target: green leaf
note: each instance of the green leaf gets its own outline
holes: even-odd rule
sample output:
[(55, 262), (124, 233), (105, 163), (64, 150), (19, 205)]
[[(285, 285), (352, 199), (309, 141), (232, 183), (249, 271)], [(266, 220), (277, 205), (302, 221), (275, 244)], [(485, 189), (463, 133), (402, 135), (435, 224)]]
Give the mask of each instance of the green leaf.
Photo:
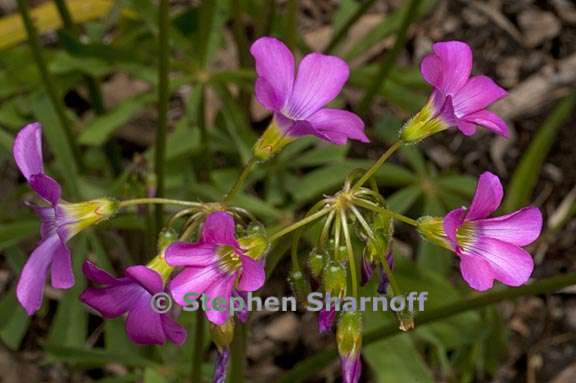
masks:
[(142, 357), (126, 353), (115, 353), (100, 349), (90, 349), (82, 347), (74, 347), (52, 344), (44, 345), (44, 351), (56, 360), (88, 367), (95, 366), (100, 366), (111, 363), (120, 363), (129, 366), (153, 366), (154, 362)]
[(113, 110), (102, 116), (94, 118), (83, 130), (79, 137), (79, 142), (85, 145), (98, 146), (103, 144), (115, 130), (119, 128), (135, 117), (139, 113), (149, 104), (153, 103), (156, 96), (153, 94), (143, 94), (123, 102)]
[(393, 194), (387, 199), (389, 208), (394, 211), (402, 214), (411, 208), (414, 203), (421, 197), (422, 191), (419, 185), (413, 185), (404, 188), (398, 191)]
[(39, 232), (39, 222), (36, 220), (25, 221), (21, 221), (10, 223), (6, 223), (0, 224), (0, 250), (3, 250), (18, 243), (23, 240)]
[(506, 191), (506, 195), (503, 206), (504, 211), (511, 211), (519, 208), (527, 204), (531, 197), (539, 177), (541, 168), (553, 144), (559, 130), (570, 116), (576, 102), (576, 92), (561, 101), (553, 110), (540, 128), (519, 162)]

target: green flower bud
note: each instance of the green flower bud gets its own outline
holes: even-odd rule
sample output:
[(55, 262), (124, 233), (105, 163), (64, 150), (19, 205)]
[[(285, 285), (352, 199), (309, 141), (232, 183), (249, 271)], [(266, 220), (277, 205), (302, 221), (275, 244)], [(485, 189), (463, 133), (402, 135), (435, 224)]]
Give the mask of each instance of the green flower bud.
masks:
[(298, 270), (294, 270), (290, 272), (288, 279), (291, 287), (295, 295), (299, 302), (306, 302), (308, 296), (310, 292), (310, 287), (308, 281), (302, 272)]
[(324, 251), (319, 251), (314, 248), (309, 255), (308, 260), (308, 264), (310, 272), (314, 278), (319, 278), (325, 266), (326, 262), (329, 258), (329, 255)]
[(342, 266), (333, 262), (326, 265), (323, 274), (323, 284), (325, 291), (329, 293), (333, 296), (341, 296), (345, 295), (347, 284), (347, 270)]
[(336, 337), (339, 354), (343, 357), (346, 357), (360, 353), (362, 338), (362, 315), (358, 312), (344, 312), (340, 317), (337, 327)]

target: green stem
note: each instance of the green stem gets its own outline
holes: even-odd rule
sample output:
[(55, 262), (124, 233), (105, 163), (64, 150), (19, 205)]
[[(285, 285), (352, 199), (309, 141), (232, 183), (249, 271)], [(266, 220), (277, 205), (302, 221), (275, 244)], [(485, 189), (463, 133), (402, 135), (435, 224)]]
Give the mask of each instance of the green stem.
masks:
[[(154, 164), (156, 179), (156, 197), (163, 197), (165, 189), (164, 169), (165, 163), (168, 118), (169, 98), (169, 79), (168, 75), (169, 69), (169, 27), (170, 23), (169, 8), (169, 0), (160, 0), (158, 21), (159, 25), (159, 54), (158, 77), (158, 125), (156, 133), (156, 139), (155, 160)], [(162, 205), (157, 205), (155, 211), (155, 219), (156, 231), (158, 231), (162, 225), (163, 210)]]
[(246, 326), (242, 324), (237, 324), (235, 330), (234, 338), (231, 346), (230, 367), (230, 382), (237, 383), (242, 383), (244, 380), (245, 360), (246, 348)]
[(357, 205), (375, 212), (387, 215), (391, 217), (396, 220), (403, 222), (416, 227), (418, 224), (416, 220), (390, 210), (380, 207), (362, 199), (358, 198), (353, 198), (353, 202)]
[[(516, 288), (506, 288), (493, 292), (478, 294), (472, 298), (467, 297), (456, 302), (420, 313), (416, 318), (417, 325), (422, 326), (474, 309), (479, 309), (489, 305), (529, 295), (535, 295), (549, 293), (576, 284), (576, 272), (570, 273), (544, 279)], [(320, 352), (298, 364), (280, 379), (280, 383), (294, 383), (303, 382), (338, 356), (337, 350), (333, 347), (327, 350)], [(365, 346), (403, 332), (394, 324), (388, 324), (375, 329), (364, 334), (363, 339)]]
[(204, 333), (205, 321), (203, 312), (198, 311), (196, 314), (195, 334), (192, 364), (192, 368), (190, 376), (190, 382), (202, 382), (202, 361), (204, 349)]
[(417, 11), (423, 0), (411, 0), (407, 7), (407, 8), (398, 31), (394, 45), (381, 63), (380, 67), (360, 105), (358, 110), (360, 115), (362, 116), (366, 114), (375, 96), (381, 88), (394, 66), (398, 55), (405, 45), (407, 31), (412, 21), (417, 15)]
[(306, 225), (327, 214), (333, 209), (330, 208), (325, 208), (311, 215), (306, 217), (299, 221), (293, 224), (288, 226), (273, 234), (269, 238), (270, 242), (276, 241), (283, 236)]
[(231, 189), (225, 197), (223, 202), (226, 204), (230, 202), (233, 198), (241, 189), (247, 177), (248, 177), (257, 161), (255, 157), (251, 157), (247, 164), (244, 167)]
[(298, 42), (299, 38), (298, 33), (298, 20), (299, 4), (299, 0), (288, 0), (286, 5), (287, 9), (285, 21), (286, 25), (287, 43), (293, 53), (298, 46)]
[(375, 2), (375, 0), (368, 0), (362, 3), (362, 4), (357, 10), (346, 22), (333, 36), (326, 49), (325, 50), (326, 53), (332, 53), (337, 46), (347, 34), (351, 27), (359, 20), (361, 16), (369, 10)]
[(348, 223), (345, 210), (343, 208), (340, 213), (343, 232), (347, 250), (349, 267), (350, 269), (352, 289), (353, 295), (355, 298), (359, 298), (359, 292), (358, 273), (356, 261), (349, 231)]
[(71, 124), (66, 113), (65, 108), (59, 96), (52, 77), (48, 70), (47, 64), (43, 54), (39, 36), (32, 19), (30, 13), (29, 5), (27, 0), (17, 0), (19, 11), (21, 15), (23, 23), (27, 33), (32, 55), (37, 66), (42, 82), (57, 116), (68, 143), (76, 160), (77, 165), (82, 168), (81, 157), (79, 148), (72, 130)]
[(135, 205), (156, 204), (167, 204), (185, 206), (193, 207), (197, 207), (201, 206), (201, 203), (188, 201), (177, 200), (173, 199), (161, 198), (140, 198), (138, 199), (125, 200), (119, 202), (119, 207), (122, 208)]
[(356, 191), (368, 181), (395, 152), (401, 147), (402, 143), (401, 141), (397, 141), (383, 153), (380, 157), (352, 187), (352, 191)]

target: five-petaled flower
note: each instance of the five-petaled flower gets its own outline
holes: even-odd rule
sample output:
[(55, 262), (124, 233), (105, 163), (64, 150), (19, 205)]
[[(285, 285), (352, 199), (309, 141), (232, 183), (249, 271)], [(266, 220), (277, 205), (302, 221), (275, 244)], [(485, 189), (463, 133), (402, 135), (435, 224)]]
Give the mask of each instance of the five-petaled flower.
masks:
[(402, 139), (406, 142), (416, 142), (430, 135), (454, 126), (458, 128), (463, 134), (469, 136), (475, 133), (477, 124), (483, 126), (505, 137), (509, 136), (508, 126), (497, 114), (485, 109), (508, 93), (487, 76), (480, 75), (470, 77), (473, 64), (472, 51), (466, 43), (458, 41), (448, 41), (433, 44), (433, 52), (424, 57), (420, 67), (422, 75), (426, 81), (433, 86), (433, 91), (429, 101), (423, 109), (411, 120), (405, 126), (401, 134)]
[(446, 215), (443, 222), (443, 228), (448, 240), (449, 246), (460, 258), (460, 267), (463, 278), (474, 289), (483, 291), (491, 288), (495, 279), (507, 285), (518, 286), (527, 282), (533, 270), (534, 264), (531, 255), (522, 248), (532, 243), (539, 237), (542, 226), (542, 216), (540, 210), (535, 207), (526, 207), (506, 215), (492, 218), (486, 218), (500, 206), (503, 195), (503, 188), (497, 176), (489, 172), (485, 172), (480, 176), (473, 200), (469, 208), (460, 208), (453, 210)]
[(169, 313), (159, 313), (152, 308), (152, 299), (155, 294), (164, 292), (164, 283), (170, 269), (166, 266), (155, 270), (154, 264), (158, 265), (163, 262), (152, 262), (148, 266), (138, 265), (126, 268), (124, 276), (119, 278), (114, 277), (89, 261), (84, 262), (83, 271), (87, 278), (100, 287), (89, 287), (81, 294), (80, 299), (107, 319), (117, 318), (127, 313), (125, 326), (129, 339), (138, 344), (153, 344), (162, 345), (169, 341), (179, 345), (184, 343), (187, 335), (185, 329), (172, 318)]
[(313, 135), (334, 144), (344, 144), (350, 139), (365, 142), (369, 141), (364, 132), (364, 123), (358, 116), (345, 110), (327, 108), (323, 107), (334, 99), (340, 92), (349, 75), (349, 68), (346, 62), (335, 56), (312, 53), (305, 56), (300, 63), (296, 74), (294, 56), (282, 42), (272, 37), (262, 37), (252, 44), (250, 51), (256, 62), (256, 71), (258, 76), (255, 86), (256, 98), (261, 105), (274, 113), (274, 121), (255, 146), (254, 153), (258, 158), (265, 159), (278, 151), (285, 145), (297, 137), (305, 135)]
[(117, 208), (117, 202), (107, 199), (99, 199), (78, 203), (69, 203), (61, 200), (61, 186), (44, 172), (42, 146), (42, 129), (40, 123), (31, 123), (22, 128), (14, 140), (13, 149), (13, 156), (19, 169), (30, 185), (43, 200), (43, 205), (30, 204), (41, 220), (41, 242), (32, 253), (24, 266), (17, 285), (17, 298), (30, 316), (39, 309), (42, 303), (44, 286), (50, 270), (52, 287), (65, 289), (73, 286), (75, 282), (71, 260), (71, 253), (66, 243), (71, 238), (85, 228), (113, 215)]
[(265, 280), (264, 268), (261, 262), (247, 255), (236, 238), (235, 231), (235, 222), (231, 215), (225, 212), (220, 211), (209, 214), (203, 225), (199, 241), (195, 243), (175, 242), (166, 249), (166, 260), (170, 265), (185, 267), (182, 271), (172, 279), (169, 285), (169, 289), (175, 301), (180, 305), (185, 306), (189, 305), (191, 300), (196, 299), (203, 294), (210, 300), (218, 299), (223, 301), (225, 308), (220, 309), (215, 307), (207, 309), (206, 316), (213, 324), (222, 325), (228, 319), (230, 310), (228, 305), (232, 303), (230, 297), (245, 292), (257, 291), (263, 284)]

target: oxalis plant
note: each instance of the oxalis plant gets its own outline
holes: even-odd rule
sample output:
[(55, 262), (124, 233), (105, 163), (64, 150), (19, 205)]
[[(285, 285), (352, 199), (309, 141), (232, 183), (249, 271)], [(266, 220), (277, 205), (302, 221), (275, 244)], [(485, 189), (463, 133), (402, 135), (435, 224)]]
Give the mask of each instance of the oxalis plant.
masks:
[[(360, 297), (359, 288), (373, 278), (379, 278), (378, 293), (393, 297), (405, 294), (394, 273), (393, 230), (395, 222), (407, 225), (427, 240), (454, 253), (458, 259), (462, 279), (474, 290), (483, 291), (491, 289), (496, 281), (514, 287), (525, 285), (534, 270), (533, 257), (523, 248), (538, 239), (542, 228), (542, 216), (538, 208), (529, 206), (505, 215), (495, 216), (505, 192), (496, 174), (485, 172), (479, 177), (473, 198), (469, 205), (451, 211), (444, 217), (409, 217), (390, 210), (373, 177), (382, 165), (403, 146), (416, 144), (430, 136), (454, 128), (469, 137), (480, 126), (504, 137), (509, 136), (506, 122), (486, 108), (508, 94), (487, 76), (471, 74), (473, 63), (471, 48), (463, 41), (436, 42), (420, 64), (420, 72), (433, 89), (426, 104), (398, 131), (398, 138), (369, 169), (352, 172), (339, 191), (318, 201), (303, 218), (276, 231), (271, 231), (258, 222), (250, 212), (231, 203), (253, 170), (279, 153), (288, 145), (304, 136), (313, 136), (336, 146), (350, 141), (369, 142), (362, 119), (352, 112), (326, 107), (341, 91), (349, 76), (349, 65), (337, 56), (309, 53), (297, 65), (291, 51), (283, 42), (272, 37), (263, 37), (253, 42), (250, 51), (256, 63), (255, 95), (258, 102), (273, 114), (270, 124), (252, 148), (252, 156), (223, 200), (219, 202), (187, 201), (158, 197), (118, 200), (104, 197), (88, 201), (67, 201), (58, 182), (44, 172), (41, 122), (30, 123), (20, 130), (13, 143), (13, 157), (20, 171), (38, 197), (29, 204), (41, 220), (40, 243), (28, 258), (17, 283), (17, 298), (28, 314), (33, 315), (42, 305), (47, 278), (54, 289), (69, 289), (75, 284), (69, 240), (86, 229), (110, 218), (122, 211), (131, 211), (141, 205), (171, 205), (175, 208), (159, 234), (156, 256), (146, 264), (128, 266), (122, 276), (111, 275), (89, 259), (84, 262), (82, 271), (90, 286), (79, 297), (85, 305), (107, 319), (125, 317), (125, 328), (129, 339), (138, 344), (183, 344), (187, 337), (187, 330), (178, 323), (179, 306), (186, 307), (201, 295), (223, 298), (225, 302), (261, 289), (266, 282), (265, 261), (270, 248), (278, 240), (290, 234), (292, 238), (290, 281), (298, 297), (305, 298), (311, 286), (334, 297)], [(322, 333), (336, 327), (336, 341), (345, 383), (358, 382), (362, 372), (361, 365), (363, 314), (360, 310), (339, 312), (333, 306), (318, 313), (318, 327)], [(226, 379), (231, 343), (250, 314), (245, 310), (208, 310), (196, 314), (205, 316), (219, 353), (213, 382), (222, 382)], [(314, 223), (320, 226), (313, 250), (302, 256), (299, 245), (302, 231)], [(397, 313), (397, 326), (402, 332), (414, 329), (419, 319), (412, 310), (404, 309)], [(160, 312), (153, 304), (159, 296), (177, 303), (172, 309)], [(445, 315), (459, 311), (457, 306)]]

